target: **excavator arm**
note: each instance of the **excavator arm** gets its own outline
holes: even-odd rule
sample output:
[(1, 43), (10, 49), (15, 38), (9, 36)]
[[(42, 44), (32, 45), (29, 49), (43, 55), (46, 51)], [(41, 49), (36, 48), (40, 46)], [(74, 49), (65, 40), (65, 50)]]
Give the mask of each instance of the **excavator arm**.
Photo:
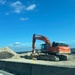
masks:
[(36, 40), (41, 40), (45, 42), (45, 43), (50, 45), (51, 48), (52, 46), (52, 45), (47, 37), (41, 35), (35, 34), (34, 33), (32, 39), (33, 37), (32, 43), (32, 50), (33, 48), (32, 52), (35, 53), (35, 46)]

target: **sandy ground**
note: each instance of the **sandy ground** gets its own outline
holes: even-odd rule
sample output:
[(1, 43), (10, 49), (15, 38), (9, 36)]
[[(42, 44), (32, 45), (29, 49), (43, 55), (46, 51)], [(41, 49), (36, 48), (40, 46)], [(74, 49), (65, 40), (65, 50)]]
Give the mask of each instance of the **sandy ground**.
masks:
[[(21, 58), (21, 56), (25, 56), (28, 55), (28, 57), (31, 53), (31, 52), (19, 54), (15, 53), (14, 51), (7, 47), (3, 48), (0, 48), (0, 60), (4, 61), (17, 62), (29, 63), (34, 64), (46, 65), (49, 66), (47, 65), (53, 66), (64, 67), (75, 68), (75, 54), (73, 54), (70, 56), (70, 60), (68, 61), (51, 61), (37, 60), (29, 59)], [(12, 59), (13, 59), (13, 60), (12, 61)]]

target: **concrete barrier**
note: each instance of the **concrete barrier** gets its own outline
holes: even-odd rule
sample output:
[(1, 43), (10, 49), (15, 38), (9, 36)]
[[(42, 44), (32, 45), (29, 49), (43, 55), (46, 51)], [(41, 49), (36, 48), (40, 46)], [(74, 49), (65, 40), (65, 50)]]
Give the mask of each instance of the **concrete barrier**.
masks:
[(4, 61), (0, 61), (0, 68), (3, 69), (8, 70), (10, 72), (14, 73), (16, 75), (75, 75), (75, 68), (70, 68), (60, 67), (50, 66), (44, 65), (32, 64), (20, 62), (16, 62), (6, 61), (8, 62)]
[(13, 62), (7, 62), (7, 67), (6, 67), (8, 71), (15, 73), (19, 75), (30, 75), (31, 71), (30, 73), (31, 70), (30, 66), (31, 68), (31, 64), (25, 63)]
[(32, 74), (30, 75), (75, 75), (75, 68), (71, 68), (59, 67), (52, 66), (40, 65), (32, 65)]
[[(68, 68), (58, 67), (51, 66), (41, 65), (32, 65), (32, 75), (56, 75), (57, 73), (62, 72), (66, 70), (68, 70)], [(39, 73), (40, 74), (38, 74), (38, 73)]]
[(0, 69), (5, 69), (6, 71), (6, 61), (0, 61)]

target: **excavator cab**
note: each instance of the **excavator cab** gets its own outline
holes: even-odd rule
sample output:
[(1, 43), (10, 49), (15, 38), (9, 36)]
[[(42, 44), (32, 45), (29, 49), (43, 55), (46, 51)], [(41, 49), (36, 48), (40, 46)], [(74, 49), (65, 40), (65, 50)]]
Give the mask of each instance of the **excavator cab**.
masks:
[(46, 53), (47, 52), (47, 48), (51, 46), (48, 44), (42, 44), (41, 47), (41, 52)]

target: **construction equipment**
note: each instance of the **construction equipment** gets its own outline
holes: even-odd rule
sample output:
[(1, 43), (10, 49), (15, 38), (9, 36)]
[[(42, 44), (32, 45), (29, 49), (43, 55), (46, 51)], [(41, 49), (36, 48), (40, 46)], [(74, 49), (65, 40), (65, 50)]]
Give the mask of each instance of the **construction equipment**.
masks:
[[(42, 35), (33, 34), (32, 40), (33, 38), (32, 43), (32, 52), (31, 56), (34, 57), (35, 57), (39, 60), (49, 60), (53, 61), (60, 60), (69, 60), (70, 48), (67, 44), (61, 43), (57, 43), (55, 42), (51, 43), (48, 38)], [(36, 50), (35, 43), (36, 45), (36, 40), (41, 40), (45, 42), (45, 44), (42, 44), (41, 47), (41, 52), (37, 53), (36, 54)]]

